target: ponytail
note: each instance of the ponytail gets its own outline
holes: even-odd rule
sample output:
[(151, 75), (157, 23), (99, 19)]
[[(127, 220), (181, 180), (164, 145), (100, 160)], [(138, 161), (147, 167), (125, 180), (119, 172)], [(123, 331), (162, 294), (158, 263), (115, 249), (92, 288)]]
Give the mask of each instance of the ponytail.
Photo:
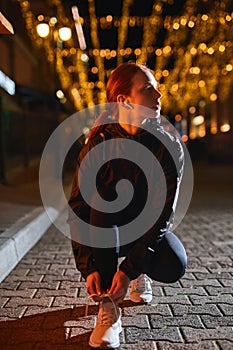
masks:
[(95, 136), (103, 130), (105, 125), (109, 123), (111, 119), (111, 115), (109, 115), (109, 111), (107, 110), (105, 110), (97, 117), (93, 126), (90, 132), (88, 139), (89, 140)]

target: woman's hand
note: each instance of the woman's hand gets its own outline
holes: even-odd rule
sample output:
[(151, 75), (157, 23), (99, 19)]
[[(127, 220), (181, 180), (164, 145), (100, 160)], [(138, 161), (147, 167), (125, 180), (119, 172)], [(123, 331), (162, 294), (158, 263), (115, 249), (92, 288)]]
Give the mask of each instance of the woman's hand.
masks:
[[(87, 276), (86, 283), (86, 287), (87, 293), (91, 295), (94, 294), (100, 295), (104, 293), (103, 292), (101, 288), (101, 277), (99, 273), (100, 272), (94, 271)], [(94, 295), (92, 299), (96, 302), (100, 301), (102, 299), (95, 296)]]
[(118, 304), (123, 301), (124, 298), (127, 292), (128, 287), (130, 283), (130, 279), (128, 277), (123, 271), (119, 270), (114, 275), (111, 287), (108, 291), (109, 294), (111, 294), (113, 300)]

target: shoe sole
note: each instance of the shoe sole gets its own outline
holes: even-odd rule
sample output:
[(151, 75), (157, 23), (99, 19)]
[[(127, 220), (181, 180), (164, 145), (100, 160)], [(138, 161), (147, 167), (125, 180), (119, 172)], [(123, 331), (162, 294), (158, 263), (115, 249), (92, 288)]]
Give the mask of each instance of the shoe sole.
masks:
[[(116, 344), (109, 346), (106, 345), (104, 348), (103, 345), (97, 345), (93, 343), (92, 342), (90, 338), (89, 342), (89, 346), (93, 347), (91, 348), (102, 349), (112, 349), (119, 348), (120, 346), (120, 342), (117, 342)], [(122, 327), (120, 327), (119, 334), (122, 332)]]
[(101, 345), (95, 346), (97, 345), (90, 343), (92, 342), (89, 342), (89, 346), (96, 349), (116, 349), (120, 347), (120, 342), (111, 346), (105, 346)]
[[(90, 341), (89, 342), (89, 346), (93, 347), (91, 348), (104, 349), (116, 349), (120, 347), (120, 342), (117, 343), (110, 346), (105, 346), (105, 347), (102, 345), (97, 345), (93, 343)], [(122, 331), (121, 329), (120, 333)]]
[(147, 300), (143, 298), (137, 299), (131, 296), (130, 295), (130, 300), (134, 302), (135, 303), (148, 303), (152, 301), (152, 297), (148, 300)]

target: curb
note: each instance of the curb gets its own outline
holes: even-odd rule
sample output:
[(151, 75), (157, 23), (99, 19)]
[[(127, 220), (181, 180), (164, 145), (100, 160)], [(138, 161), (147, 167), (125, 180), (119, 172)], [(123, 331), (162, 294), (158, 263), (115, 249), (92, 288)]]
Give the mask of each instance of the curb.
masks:
[(0, 284), (20, 261), (23, 257), (39, 240), (44, 234), (51, 225), (53, 220), (55, 220), (58, 216), (59, 212), (52, 207), (46, 208), (46, 212), (42, 206), (34, 209), (34, 210), (17, 221), (8, 229), (3, 232), (0, 237)]

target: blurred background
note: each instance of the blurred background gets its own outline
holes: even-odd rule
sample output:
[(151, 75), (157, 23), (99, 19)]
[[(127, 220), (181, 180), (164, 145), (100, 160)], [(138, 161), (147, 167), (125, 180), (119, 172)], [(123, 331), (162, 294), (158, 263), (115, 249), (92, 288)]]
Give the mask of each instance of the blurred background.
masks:
[[(120, 63), (130, 61), (143, 63), (153, 70), (163, 96), (162, 101), (162, 114), (175, 126), (188, 148), (194, 165), (219, 166), (215, 177), (224, 182), (221, 169), (231, 166), (233, 158), (233, 20), (233, 2), (229, 0), (116, 0), (112, 1), (98, 0), (0, 0), (0, 11), (13, 26), (14, 34), (4, 33), (0, 34), (0, 182), (15, 184), (19, 181), (19, 169), (21, 169), (21, 182), (31, 180), (38, 176), (38, 166), (43, 149), (50, 135), (61, 122), (72, 114), (85, 108), (106, 102), (105, 85), (112, 70)], [(71, 151), (67, 163), (67, 171), (72, 167), (79, 148), (77, 143)], [(84, 120), (80, 120), (80, 127), (83, 132), (92, 126), (94, 118), (90, 116)]]

